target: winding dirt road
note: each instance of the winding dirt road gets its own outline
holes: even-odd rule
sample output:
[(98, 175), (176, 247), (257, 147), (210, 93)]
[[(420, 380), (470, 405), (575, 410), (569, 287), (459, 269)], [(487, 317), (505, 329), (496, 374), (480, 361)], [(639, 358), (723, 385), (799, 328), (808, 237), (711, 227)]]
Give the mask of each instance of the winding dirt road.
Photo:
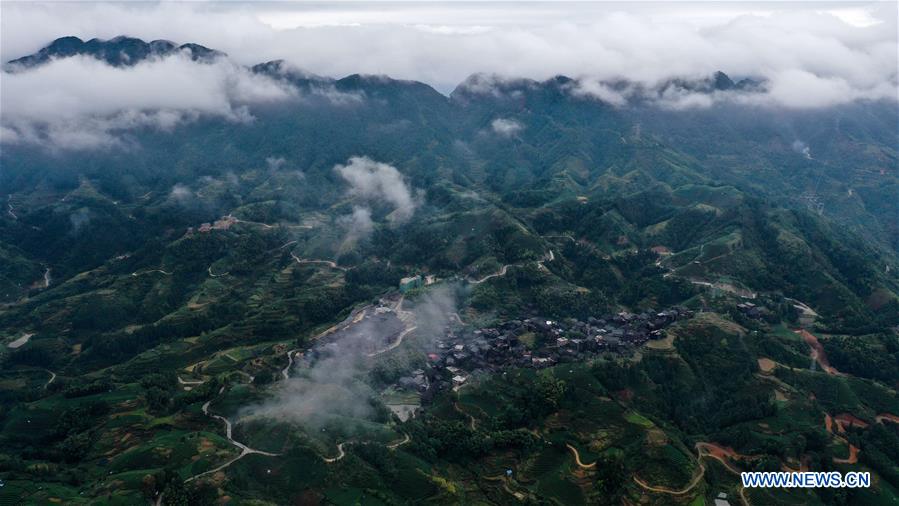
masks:
[(509, 267), (518, 266), (517, 264), (506, 264), (508, 265), (503, 265), (499, 271), (495, 273), (486, 276), (480, 279), (476, 280), (467, 280), (472, 284), (479, 284), (484, 282), (495, 277), (505, 276), (507, 272)]
[(459, 406), (458, 402), (454, 402), (453, 404), (455, 411), (470, 419), (470, 430), (476, 430), (477, 421), (475, 417), (466, 412)]
[(226, 272), (221, 274), (214, 274), (211, 269), (211, 265), (210, 265), (207, 270), (209, 275), (214, 278), (225, 276), (229, 274), (230, 273)]
[(835, 368), (831, 366), (827, 358), (826, 352), (816, 336), (804, 329), (800, 329), (793, 331), (801, 337), (811, 349), (811, 358), (826, 372), (831, 375), (840, 376), (846, 376)]
[(385, 446), (389, 449), (395, 449), (408, 443), (412, 440), (408, 433), (405, 433), (403, 439), (399, 441), (390, 443), (386, 445)]
[(299, 264), (323, 264), (329, 266), (330, 268), (342, 271), (346, 271), (347, 269), (336, 264), (336, 262), (328, 260), (308, 259), (301, 259), (295, 254), (291, 252), (291, 257)]
[[(185, 479), (185, 483), (195, 480), (204, 476), (212, 474), (227, 468), (235, 462), (248, 455), (253, 454), (257, 454), (272, 457), (281, 455), (280, 454), (254, 449), (232, 438), (232, 424), (227, 418), (216, 414), (209, 413), (209, 406), (212, 401), (208, 401), (202, 405), (202, 412), (206, 415), (222, 421), (225, 425), (226, 431), (226, 437), (228, 441), (241, 450), (237, 456), (214, 468)], [(224, 391), (224, 387), (219, 391), (219, 395)]]
[(412, 326), (407, 328), (400, 333), (395, 341), (386, 347), (380, 350), (373, 352), (367, 354), (367, 357), (374, 357), (394, 349), (401, 345), (403, 340), (406, 335), (413, 331), (417, 329), (417, 326)]
[[(509, 267), (520, 267), (525, 264), (519, 263), (515, 264), (509, 264), (503, 265), (499, 271), (476, 280), (465, 278), (471, 284), (479, 284), (496, 277), (506, 276)], [(547, 269), (542, 263), (549, 261), (554, 261), (555, 257), (553, 251), (549, 250), (540, 260), (536, 261), (537, 267), (543, 270)]]
[(44, 385), (45, 389), (49, 387), (49, 385), (53, 383), (57, 377), (56, 373), (48, 369), (44, 370), (50, 374), (50, 378), (48, 380)]
[[(653, 492), (679, 496), (688, 493), (697, 486), (704, 476), (706, 469), (704, 462), (702, 461), (703, 457), (710, 457), (715, 459), (722, 463), (728, 471), (739, 475), (740, 470), (734, 467), (728, 460), (729, 457), (740, 457), (737, 453), (732, 450), (710, 443), (704, 442), (700, 442), (695, 445), (698, 454), (697, 461), (699, 470), (686, 487), (677, 490), (661, 486), (654, 486), (650, 485), (635, 475), (633, 479), (640, 487)], [(745, 494), (745, 490), (741, 485), (740, 490), (740, 495), (741, 499), (746, 506), (750, 504), (748, 499)]]
[(566, 447), (573, 453), (576, 463), (580, 468), (585, 469), (591, 469), (595, 467), (596, 463), (595, 461), (589, 464), (584, 464), (581, 460), (578, 450), (570, 444), (566, 443)]
[(131, 276), (135, 277), (146, 274), (157, 272), (165, 275), (170, 276), (174, 273), (172, 272), (168, 272), (161, 269), (154, 269), (145, 271), (137, 272), (132, 272)]
[(342, 442), (337, 445), (338, 455), (335, 457), (328, 458), (322, 457), (326, 463), (331, 463), (336, 462), (342, 459), (345, 455), (344, 446), (348, 442)]

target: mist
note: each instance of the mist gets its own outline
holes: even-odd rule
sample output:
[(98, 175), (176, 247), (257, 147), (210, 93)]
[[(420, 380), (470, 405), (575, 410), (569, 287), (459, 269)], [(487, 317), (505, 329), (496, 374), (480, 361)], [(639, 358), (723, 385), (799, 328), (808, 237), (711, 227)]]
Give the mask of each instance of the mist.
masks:
[[(378, 395), (370, 386), (368, 373), (387, 354), (385, 341), (396, 331), (395, 322), (381, 323), (370, 317), (355, 325), (353, 332), (342, 332), (335, 338), (324, 338), (310, 349), (294, 368), (292, 376), (274, 386), (269, 400), (243, 408), (237, 419), (263, 418), (302, 426), (307, 429), (318, 430), (326, 424), (341, 423), (342, 418), (368, 418), (374, 415), (374, 398)], [(440, 284), (427, 290), (413, 301), (405, 301), (403, 311), (409, 311), (413, 316), (415, 338), (403, 343), (423, 352), (433, 348), (436, 340), (443, 336), (446, 325), (457, 308), (459, 287), (454, 284)]]
[(144, 38), (197, 42), (228, 53), (238, 63), (248, 65), (280, 58), (305, 71), (338, 78), (354, 73), (379, 74), (422, 81), (447, 94), (471, 73), (483, 72), (542, 80), (557, 74), (602, 81), (627, 80), (650, 86), (669, 79), (707, 76), (719, 69), (735, 77), (751, 76), (772, 82), (771, 97), (776, 104), (804, 107), (823, 106), (865, 98), (896, 98), (897, 64), (897, 4), (820, 2), (592, 3), (540, 2), (518, 4), (487, 2), (280, 4), (99, 3), (51, 4), (4, 4), (1, 55), (6, 61), (35, 51), (57, 37), (67, 35), (108, 38), (123, 34)]
[(396, 224), (403, 224), (412, 217), (418, 204), (413, 196), (411, 191), (404, 181), (401, 173), (393, 166), (385, 163), (377, 162), (367, 157), (351, 157), (346, 165), (337, 164), (333, 170), (349, 184), (348, 194), (369, 202), (384, 202), (392, 206), (395, 210), (387, 217), (390, 222)]

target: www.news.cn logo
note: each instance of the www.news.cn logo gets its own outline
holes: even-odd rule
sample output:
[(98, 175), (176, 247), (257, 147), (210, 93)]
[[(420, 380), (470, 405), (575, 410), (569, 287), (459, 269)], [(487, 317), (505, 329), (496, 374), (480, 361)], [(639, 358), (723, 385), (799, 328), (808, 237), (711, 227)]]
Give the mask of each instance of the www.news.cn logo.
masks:
[(863, 488), (870, 487), (870, 472), (848, 472), (844, 474), (834, 471), (831, 472), (741, 472), (742, 485), (747, 488)]

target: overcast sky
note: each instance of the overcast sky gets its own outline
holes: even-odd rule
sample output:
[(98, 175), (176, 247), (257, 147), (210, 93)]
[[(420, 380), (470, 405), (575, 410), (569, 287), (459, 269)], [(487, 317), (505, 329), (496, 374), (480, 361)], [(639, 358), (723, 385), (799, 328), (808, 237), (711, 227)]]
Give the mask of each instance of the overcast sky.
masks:
[[(2, 75), (3, 139), (27, 137), (27, 125), (63, 118), (70, 126), (97, 107), (104, 116), (116, 115), (111, 109), (131, 111), (114, 124), (150, 123), (168, 124), (188, 113), (213, 113), (234, 119), (242, 116), (233, 103), (236, 98), (269, 99), (292, 94), (246, 74), (239, 66), (281, 58), (307, 71), (338, 78), (354, 73), (377, 74), (424, 81), (446, 94), (473, 72), (542, 79), (561, 73), (581, 80), (580, 92), (616, 104), (625, 99), (610, 94), (602, 81), (622, 78), (650, 85), (674, 77), (705, 77), (719, 69), (734, 77), (753, 77), (767, 79), (769, 91), (763, 101), (785, 107), (821, 107), (859, 99), (897, 99), (897, 2), (656, 2), (624, 3), (398, 2), (210, 3), (178, 3), (2, 2), (0, 19), (0, 53), (4, 62), (36, 51), (54, 39), (66, 35), (107, 38), (122, 35), (202, 44), (228, 53), (232, 61), (213, 69), (197, 70), (180, 61), (149, 63), (138, 69), (103, 69), (88, 61), (57, 62), (31, 75)], [(159, 109), (167, 111), (165, 117), (133, 115)], [(190, 99), (207, 95), (200, 107), (191, 107)], [(701, 105), (709, 99), (682, 101), (688, 106)], [(176, 89), (185, 89), (184, 97), (172, 97)]]

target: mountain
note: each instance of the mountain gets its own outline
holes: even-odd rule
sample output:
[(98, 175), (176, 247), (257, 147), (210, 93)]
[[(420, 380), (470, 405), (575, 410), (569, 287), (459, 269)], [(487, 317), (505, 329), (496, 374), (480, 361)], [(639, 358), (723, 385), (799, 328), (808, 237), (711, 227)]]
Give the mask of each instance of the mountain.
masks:
[(168, 56), (176, 53), (183, 54), (195, 61), (206, 62), (226, 56), (226, 54), (197, 44), (189, 43), (178, 45), (168, 40), (157, 40), (146, 42), (140, 39), (126, 36), (120, 36), (107, 40), (95, 38), (85, 41), (73, 36), (59, 38), (37, 52), (8, 62), (6, 68), (14, 70), (24, 70), (45, 64), (54, 59), (76, 56), (87, 56), (100, 60), (117, 67), (132, 66), (148, 59)]
[[(97, 502), (183, 504), (436, 503), (670, 504), (673, 496), (697, 504), (745, 494), (753, 504), (890, 502), (896, 498), (899, 365), (899, 249), (896, 103), (866, 102), (812, 110), (789, 110), (722, 101), (691, 109), (671, 109), (658, 101), (666, 88), (713, 98), (727, 93), (763, 93), (764, 83), (732, 79), (723, 73), (665, 83), (614, 104), (584, 92), (587, 80), (558, 76), (543, 81), (474, 74), (446, 96), (423, 83), (361, 74), (332, 78), (310, 74), (277, 60), (248, 69), (297, 91), (285, 100), (245, 104), (248, 122), (202, 114), (167, 129), (132, 128), (122, 148), (62, 151), (27, 143), (4, 144), (0, 185), (8, 195), (0, 222), (0, 377), (0, 503)], [(742, 489), (737, 472), (784, 469), (872, 471), (873, 487), (843, 491)], [(633, 83), (608, 82), (608, 90), (630, 90)]]

